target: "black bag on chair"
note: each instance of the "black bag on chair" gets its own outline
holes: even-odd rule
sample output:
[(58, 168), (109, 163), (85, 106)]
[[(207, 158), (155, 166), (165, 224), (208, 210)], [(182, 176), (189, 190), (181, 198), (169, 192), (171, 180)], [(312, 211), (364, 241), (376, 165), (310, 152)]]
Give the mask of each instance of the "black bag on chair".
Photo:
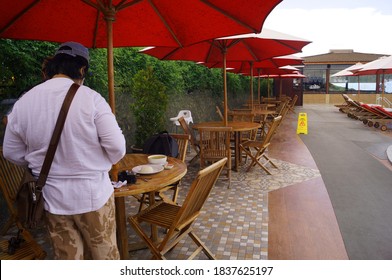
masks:
[(166, 131), (163, 131), (150, 137), (145, 143), (143, 147), (143, 153), (148, 154), (163, 154), (167, 156), (173, 157), (177, 157), (178, 155), (179, 149), (177, 141)]

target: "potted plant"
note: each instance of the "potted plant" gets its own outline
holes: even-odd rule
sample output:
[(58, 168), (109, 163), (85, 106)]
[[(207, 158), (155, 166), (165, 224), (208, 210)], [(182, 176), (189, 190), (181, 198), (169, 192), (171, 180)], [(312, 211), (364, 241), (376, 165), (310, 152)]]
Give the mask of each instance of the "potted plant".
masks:
[(165, 130), (165, 114), (168, 104), (168, 98), (165, 85), (156, 78), (151, 67), (141, 70), (132, 78), (131, 95), (133, 99), (133, 103), (131, 105), (131, 110), (135, 118), (135, 145), (132, 147), (142, 149), (144, 144), (148, 138), (155, 134)]

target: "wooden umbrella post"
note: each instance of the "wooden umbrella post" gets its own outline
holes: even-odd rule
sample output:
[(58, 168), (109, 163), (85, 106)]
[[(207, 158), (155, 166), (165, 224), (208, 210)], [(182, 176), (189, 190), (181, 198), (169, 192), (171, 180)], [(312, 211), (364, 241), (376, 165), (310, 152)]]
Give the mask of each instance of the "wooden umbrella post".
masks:
[(227, 88), (226, 63), (227, 48), (222, 48), (221, 51), (222, 51), (223, 59), (223, 77), (224, 95), (224, 126), (227, 126), (228, 124), (228, 115), (227, 110), (228, 112), (227, 95)]
[(260, 73), (260, 69), (256, 70), (258, 71), (258, 104), (262, 103), (261, 102), (261, 80)]
[(270, 96), (270, 83), (269, 76), (267, 76), (267, 98), (271, 97)]
[(385, 81), (384, 76), (385, 72), (386, 71), (382, 70), (382, 89), (381, 102), (381, 106), (384, 107), (384, 101), (385, 87), (385, 83), (384, 85)]
[(360, 76), (359, 75), (357, 76), (358, 82), (357, 80), (358, 86), (358, 102), (360, 102)]
[(253, 62), (251, 62), (253, 61), (249, 62), (250, 66), (250, 89), (251, 105), (251, 109), (253, 109)]
[(108, 72), (108, 76), (109, 104), (112, 110), (113, 114), (115, 114), (115, 107), (114, 86), (114, 72), (113, 51), (113, 25), (114, 17), (112, 17), (106, 16), (107, 32), (107, 54)]
[(278, 99), (280, 100), (280, 99), (282, 95), (282, 77), (279, 77), (280, 84), (279, 95)]

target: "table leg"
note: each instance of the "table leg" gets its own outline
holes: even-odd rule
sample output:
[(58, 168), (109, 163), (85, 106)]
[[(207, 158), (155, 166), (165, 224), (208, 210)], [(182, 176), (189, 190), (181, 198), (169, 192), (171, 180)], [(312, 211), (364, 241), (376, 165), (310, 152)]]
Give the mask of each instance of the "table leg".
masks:
[(128, 238), (126, 221), (125, 208), (125, 198), (123, 197), (115, 197), (116, 215), (117, 237), (117, 243), (121, 259), (129, 259), (128, 244)]
[(238, 172), (239, 163), (240, 155), (240, 148), (239, 144), (240, 144), (240, 132), (236, 131), (238, 132), (235, 132), (235, 158), (234, 167), (233, 169)]
[[(157, 241), (158, 239), (158, 230), (156, 226), (155, 225), (151, 225), (151, 238), (153, 241)], [(155, 197), (156, 193), (155, 191), (151, 191), (149, 195), (149, 201), (150, 205), (156, 204), (155, 203)]]
[(261, 126), (261, 137), (263, 140), (266, 134), (266, 130), (265, 132), (266, 127), (266, 123), (268, 115), (269, 114), (264, 114), (263, 117), (263, 122)]

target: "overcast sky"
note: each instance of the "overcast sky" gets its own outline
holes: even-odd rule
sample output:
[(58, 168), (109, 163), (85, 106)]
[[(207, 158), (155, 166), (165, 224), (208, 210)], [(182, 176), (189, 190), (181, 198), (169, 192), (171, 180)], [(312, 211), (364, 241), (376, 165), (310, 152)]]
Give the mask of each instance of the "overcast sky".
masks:
[(264, 27), (293, 35), (313, 42), (304, 48), (300, 56), (306, 56), (327, 53), (332, 49), (352, 49), (357, 52), (384, 54), (392, 55), (392, 0), (283, 0), (270, 14), (265, 22)]

